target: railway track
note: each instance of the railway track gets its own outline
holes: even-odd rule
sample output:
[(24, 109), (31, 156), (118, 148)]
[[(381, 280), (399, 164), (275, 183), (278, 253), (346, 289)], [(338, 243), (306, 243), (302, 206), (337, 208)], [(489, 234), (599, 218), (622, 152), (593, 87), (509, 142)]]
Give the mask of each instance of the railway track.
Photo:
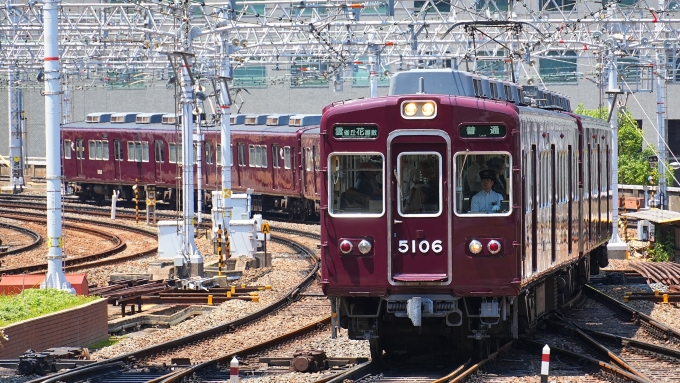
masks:
[[(118, 224), (85, 219), (76, 220), (85, 224), (66, 223), (65, 226), (71, 229), (80, 231), (103, 238), (112, 243), (113, 247), (81, 257), (67, 258), (64, 261), (64, 271), (73, 271), (81, 268), (102, 266), (126, 261), (153, 254), (157, 251), (157, 247), (149, 248), (140, 252), (128, 255), (113, 258), (111, 257), (123, 251), (127, 247), (126, 243), (117, 236), (109, 234), (103, 231), (92, 228), (92, 225), (107, 227), (134, 232), (136, 234), (156, 238), (156, 235), (144, 229)], [(11, 211), (0, 209), (0, 216), (13, 219), (44, 224), (47, 222), (42, 213), (37, 213), (23, 212), (19, 214), (12, 210)], [(38, 273), (47, 271), (47, 263), (36, 264), (7, 268), (0, 268), (0, 273), (7, 274)]]
[[(238, 319), (219, 325), (207, 330), (198, 332), (173, 340), (112, 358), (66, 372), (44, 377), (30, 381), (31, 383), (74, 382), (88, 381), (93, 382), (103, 377), (109, 383), (111, 376), (119, 376), (127, 382), (158, 382), (180, 372), (176, 369), (184, 370), (179, 367), (173, 367), (172, 371), (161, 366), (143, 365), (147, 361), (165, 353), (178, 351), (184, 347), (212, 339), (226, 333), (231, 333), (246, 325), (259, 320), (294, 303), (301, 293), (314, 282), (320, 263), (314, 251), (295, 242), (273, 236), (272, 240), (295, 249), (306, 257), (310, 263), (310, 270), (300, 283), (275, 302), (255, 312)], [(330, 316), (292, 332), (277, 337), (266, 343), (260, 344), (252, 347), (268, 348), (313, 331), (317, 331), (319, 327), (330, 322)]]
[(0, 223), (0, 227), (13, 231), (27, 235), (32, 241), (31, 243), (21, 246), (17, 246), (10, 250), (9, 249), (1, 253), (0, 254), (0, 258), (9, 255), (16, 254), (33, 249), (40, 245), (42, 242), (42, 237), (36, 232), (26, 228), (19, 226), (4, 223)]

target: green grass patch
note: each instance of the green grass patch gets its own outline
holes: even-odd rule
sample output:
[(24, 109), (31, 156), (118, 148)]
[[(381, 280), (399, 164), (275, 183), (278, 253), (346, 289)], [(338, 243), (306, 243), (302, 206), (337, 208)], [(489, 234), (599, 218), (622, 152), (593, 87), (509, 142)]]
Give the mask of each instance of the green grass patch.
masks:
[(118, 343), (123, 339), (126, 337), (122, 336), (116, 336), (114, 335), (88, 346), (87, 348), (91, 351), (114, 345)]
[(55, 289), (26, 289), (22, 293), (15, 295), (0, 295), (0, 327), (6, 326), (13, 323), (70, 308), (79, 306), (93, 301), (99, 298), (95, 296), (75, 296), (61, 290)]

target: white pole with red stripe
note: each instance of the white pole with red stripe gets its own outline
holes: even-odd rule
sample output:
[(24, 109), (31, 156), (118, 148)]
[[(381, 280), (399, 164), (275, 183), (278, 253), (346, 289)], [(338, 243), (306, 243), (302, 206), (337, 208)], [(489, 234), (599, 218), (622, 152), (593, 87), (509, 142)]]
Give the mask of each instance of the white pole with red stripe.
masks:
[(549, 371), (550, 351), (550, 347), (546, 344), (543, 349), (542, 353), (541, 374), (541, 383), (547, 383), (548, 381)]
[(239, 381), (239, 362), (235, 355), (231, 360), (230, 365), (230, 383), (238, 383)]
[[(62, 252), (63, 241), (62, 230), (61, 181), (62, 183), (61, 162), (60, 124), (61, 120), (60, 85), (60, 68), (58, 38), (58, 12), (60, 0), (45, 0), (43, 9), (44, 25), (44, 46), (45, 120), (46, 155), (46, 172), (47, 222), (48, 270), (41, 288), (52, 288), (65, 290), (75, 295), (75, 291), (67, 280), (63, 271)], [(77, 156), (83, 155), (79, 152)]]

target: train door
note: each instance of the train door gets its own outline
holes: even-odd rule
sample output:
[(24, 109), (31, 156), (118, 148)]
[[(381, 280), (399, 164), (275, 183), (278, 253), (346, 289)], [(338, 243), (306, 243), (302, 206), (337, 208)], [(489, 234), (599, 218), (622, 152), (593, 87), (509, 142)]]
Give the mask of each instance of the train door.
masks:
[(280, 178), (281, 164), (283, 156), (282, 150), (279, 144), (272, 144), (272, 166), (271, 170), (272, 174), (272, 189), (276, 190), (280, 189), (278, 181)]
[(389, 175), (388, 190), (389, 195), (388, 214), (389, 237), (392, 243), (389, 249), (388, 270), (390, 281), (394, 285), (427, 282), (447, 284), (451, 281), (452, 268), (450, 251), (451, 247), (450, 240), (452, 235), (450, 197), (452, 195), (450, 177), (451, 167), (450, 154), (450, 142), (447, 134), (439, 131), (411, 133), (407, 132), (393, 134), (388, 143), (388, 169), (393, 169), (394, 173)]
[(83, 161), (85, 157), (84, 152), (84, 139), (80, 138), (76, 138), (76, 173), (77, 177), (79, 177), (83, 176)]
[(123, 150), (123, 145), (122, 140), (114, 140), (114, 180), (122, 180), (122, 172)]
[(162, 167), (165, 160), (165, 146), (164, 148), (165, 142), (162, 140), (155, 140), (154, 145), (154, 175), (156, 183), (160, 183), (162, 180)]

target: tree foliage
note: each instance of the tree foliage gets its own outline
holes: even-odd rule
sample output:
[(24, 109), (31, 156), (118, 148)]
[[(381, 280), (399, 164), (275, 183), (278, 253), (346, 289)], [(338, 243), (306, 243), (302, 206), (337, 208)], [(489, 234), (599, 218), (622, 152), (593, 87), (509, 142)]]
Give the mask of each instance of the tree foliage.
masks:
[[(643, 132), (638, 127), (629, 110), (624, 113), (618, 113), (618, 124), (619, 128), (618, 133), (618, 180), (619, 184), (640, 185), (658, 185), (658, 172), (657, 167), (652, 168), (649, 164), (649, 156), (655, 155), (657, 152), (650, 147), (646, 147), (643, 151)], [(606, 119), (608, 115), (608, 108), (586, 109), (580, 103), (574, 113), (597, 118)], [(667, 163), (666, 166), (666, 179), (672, 179), (672, 174)], [(652, 182), (648, 179), (652, 175)]]

